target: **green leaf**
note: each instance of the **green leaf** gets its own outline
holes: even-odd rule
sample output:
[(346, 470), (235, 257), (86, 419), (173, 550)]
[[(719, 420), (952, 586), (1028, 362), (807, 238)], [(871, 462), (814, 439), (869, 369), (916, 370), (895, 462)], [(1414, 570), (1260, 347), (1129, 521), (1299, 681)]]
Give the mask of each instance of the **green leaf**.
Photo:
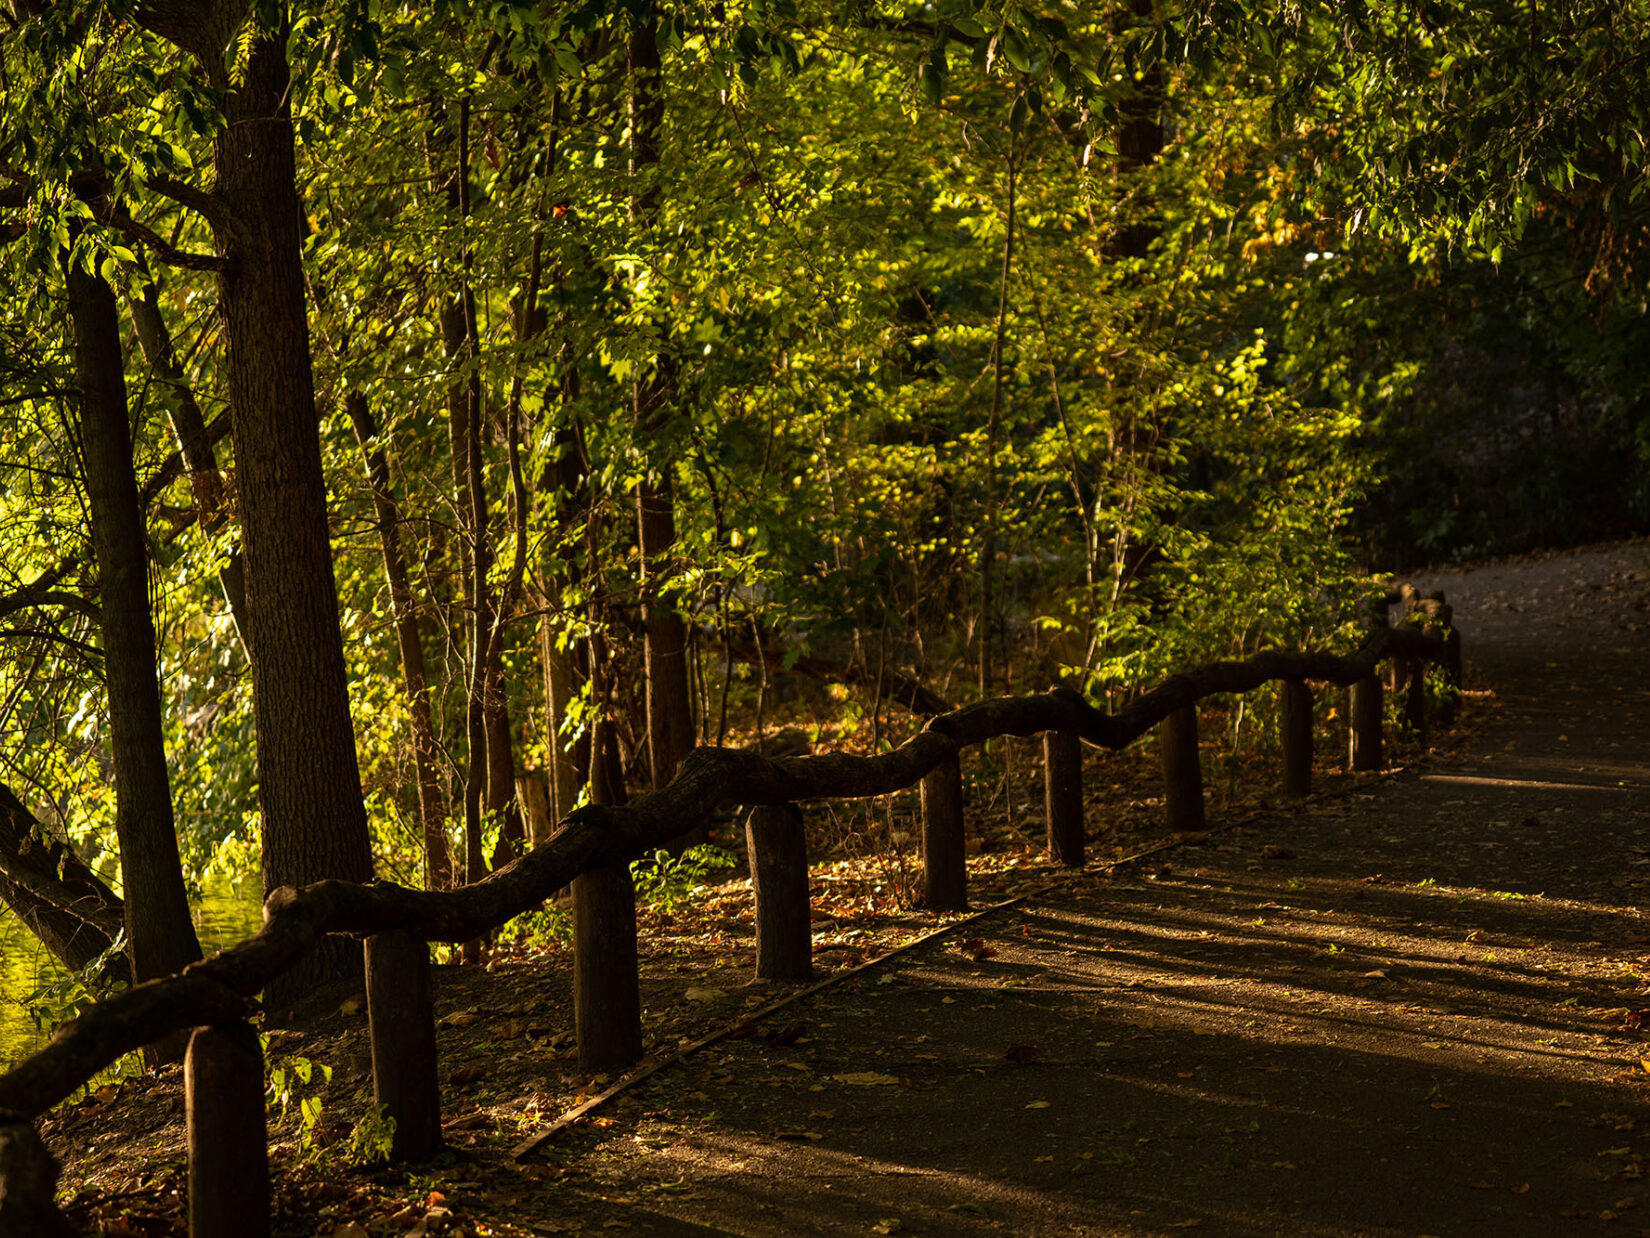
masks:
[(1026, 42), (1019, 32), (1013, 26), (1005, 26), (1000, 37), (1000, 48), (1014, 68), (1023, 73), (1029, 72), (1031, 61)]

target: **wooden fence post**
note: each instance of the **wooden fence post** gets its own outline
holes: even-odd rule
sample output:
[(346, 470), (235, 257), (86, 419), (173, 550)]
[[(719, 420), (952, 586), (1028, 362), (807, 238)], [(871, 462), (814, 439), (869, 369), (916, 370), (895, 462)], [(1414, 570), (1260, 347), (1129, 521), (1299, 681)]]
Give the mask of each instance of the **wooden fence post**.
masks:
[(249, 1023), (242, 1021), (197, 1029), (190, 1039), (184, 1063), (189, 1171), (189, 1238), (268, 1238), (270, 1215), (264, 1064), (259, 1036)]
[(1383, 690), (1379, 678), (1372, 674), (1354, 683), (1349, 687), (1349, 709), (1350, 731), (1349, 764), (1352, 771), (1377, 771), (1383, 768), (1382, 739)]
[(395, 1123), (390, 1152), (393, 1161), (420, 1161), (432, 1157), (442, 1147), (440, 1098), (434, 1009), (432, 1000), (428, 943), (404, 931), (396, 930), (368, 936), (363, 945), (373, 1070), (374, 1100)]
[(1302, 680), (1286, 680), (1281, 683), (1281, 709), (1280, 726), (1283, 754), (1283, 790), (1285, 795), (1300, 796), (1310, 795), (1314, 747), (1313, 726), (1313, 692)]
[(1427, 722), (1425, 704), (1425, 688), (1428, 663), (1422, 659), (1411, 659), (1404, 662), (1405, 676), (1404, 721), (1407, 727), (1418, 734), (1426, 732)]
[(587, 1071), (602, 1071), (631, 1064), (642, 1056), (635, 897), (629, 866), (622, 862), (587, 871), (572, 882), (574, 905), (574, 994), (575, 1028), (580, 1069)]
[(807, 845), (801, 812), (794, 804), (753, 807), (747, 820), (746, 829), (756, 920), (756, 977), (760, 979), (807, 980), (813, 976)]
[(946, 758), (922, 779), (920, 792), (923, 821), (922, 833), (925, 877), (925, 904), (930, 910), (959, 911), (967, 909), (967, 882), (960, 759), (955, 753)]
[(1052, 858), (1065, 867), (1081, 867), (1085, 861), (1085, 829), (1082, 775), (1082, 757), (1081, 742), (1075, 733), (1050, 731), (1043, 734), (1043, 751), (1045, 766), (1045, 812), (1048, 850)]
[(1203, 784), (1198, 748), (1197, 716), (1195, 706), (1187, 705), (1167, 715), (1159, 725), (1159, 741), (1168, 826), (1172, 833), (1198, 832), (1205, 828)]
[[(1447, 726), (1452, 722), (1459, 707), (1464, 680), (1460, 632), (1452, 626), (1447, 626), (1444, 635), (1441, 662), (1448, 691), (1439, 712), (1441, 723)], [(1451, 624), (1452, 612), (1450, 608), (1444, 607), (1442, 621), (1446, 625)]]
[(57, 1207), (55, 1197), (60, 1167), (31, 1124), (19, 1114), (0, 1109), (0, 1238), (75, 1238), (76, 1232)]

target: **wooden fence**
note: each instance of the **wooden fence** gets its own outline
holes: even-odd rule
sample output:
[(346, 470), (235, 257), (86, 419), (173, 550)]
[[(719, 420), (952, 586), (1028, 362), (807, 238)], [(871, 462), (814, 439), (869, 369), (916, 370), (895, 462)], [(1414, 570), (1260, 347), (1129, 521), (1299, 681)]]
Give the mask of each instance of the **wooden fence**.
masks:
[(580, 1067), (592, 1071), (626, 1067), (642, 1055), (635, 904), (628, 862), (705, 824), (728, 805), (751, 805), (747, 828), (756, 911), (756, 975), (803, 981), (812, 975), (806, 847), (799, 802), (880, 796), (921, 784), (924, 902), (933, 911), (964, 911), (968, 899), (960, 754), (1000, 736), (1043, 737), (1048, 848), (1059, 864), (1084, 863), (1081, 742), (1116, 750), (1158, 727), (1168, 822), (1175, 832), (1203, 829), (1204, 801), (1197, 749), (1196, 703), (1209, 695), (1241, 693), (1279, 682), (1285, 793), (1307, 793), (1312, 769), (1312, 681), (1349, 688), (1349, 765), (1356, 771), (1382, 768), (1383, 660), (1392, 660), (1408, 723), (1423, 725), (1423, 664), (1439, 662), (1453, 685), (1460, 683), (1460, 642), (1442, 595), (1421, 596), (1406, 586), (1386, 599), (1404, 605), (1404, 621), (1389, 626), (1385, 611), (1353, 654), (1272, 651), (1179, 674), (1110, 715), (1067, 687), (1028, 697), (988, 699), (932, 718), (920, 733), (895, 750), (871, 757), (836, 754), (768, 759), (749, 751), (695, 749), (668, 786), (619, 806), (587, 806), (569, 815), (546, 842), (478, 883), (445, 893), (335, 881), (274, 891), (265, 902), (265, 926), (247, 941), (169, 977), (149, 981), (96, 1004), (58, 1029), (45, 1047), (0, 1076), (0, 1238), (52, 1238), (73, 1232), (54, 1203), (58, 1167), (31, 1124), (125, 1054), (192, 1028), (185, 1063), (192, 1238), (262, 1238), (269, 1226), (264, 1060), (246, 1002), (331, 933), (362, 938), (375, 1098), (394, 1123), (392, 1159), (427, 1159), (441, 1147), (441, 1116), (428, 943), (466, 941), (484, 935), (571, 884), (574, 895), (574, 1015)]

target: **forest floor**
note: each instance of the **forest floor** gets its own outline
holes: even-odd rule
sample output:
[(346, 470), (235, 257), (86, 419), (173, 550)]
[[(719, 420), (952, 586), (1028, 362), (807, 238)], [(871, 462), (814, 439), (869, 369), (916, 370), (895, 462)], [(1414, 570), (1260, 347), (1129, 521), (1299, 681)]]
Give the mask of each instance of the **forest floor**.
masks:
[[(737, 881), (647, 924), (643, 983), (651, 1054), (676, 1059), (516, 1160), (511, 1150), (608, 1080), (578, 1076), (570, 1048), (566, 952), (518, 949), (482, 969), (438, 969), (449, 1152), (416, 1171), (349, 1168), (349, 1119), (369, 1092), (358, 1002), (271, 1037), (270, 1056), (295, 1098), (273, 1129), (279, 1234), (351, 1238), (396, 1234), (1008, 1234), (1451, 1235), (1650, 1234), (1650, 918), (1641, 908), (1650, 878), (1650, 546), (1637, 542), (1439, 575), (1467, 644), (1470, 702), (1461, 732), (1397, 752), (1402, 767), (1382, 776), (1320, 778), (1320, 793), (1296, 807), (1214, 803), (1208, 839), (1072, 874), (1051, 870), (1025, 845), (1027, 805), (973, 862), (976, 905), (1013, 900), (924, 941), (945, 919), (902, 910), (887, 895), (903, 874), (865, 861), (821, 869), (815, 884), (821, 990), (750, 985), (749, 896)], [(106, 1087), (44, 1122), (77, 1222), (103, 1234), (181, 1232), (181, 1090), (176, 1069)], [(1091, 753), (1092, 827), (1118, 822), (1121, 851), (1161, 842), (1142, 767)], [(301, 1128), (299, 1058), (332, 1067), (321, 1116)], [(690, 1053), (678, 1046), (721, 1028), (733, 1033)]]

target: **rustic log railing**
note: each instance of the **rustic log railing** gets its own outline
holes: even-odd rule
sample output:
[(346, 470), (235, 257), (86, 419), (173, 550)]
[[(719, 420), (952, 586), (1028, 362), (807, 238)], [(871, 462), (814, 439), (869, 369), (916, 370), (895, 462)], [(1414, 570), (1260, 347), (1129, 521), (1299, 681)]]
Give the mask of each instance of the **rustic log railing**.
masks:
[(590, 805), (568, 815), (548, 840), (485, 879), (458, 890), (440, 892), (332, 881), (274, 891), (265, 902), (265, 924), (255, 936), (173, 976), (152, 980), (96, 1004), (56, 1030), (47, 1045), (0, 1076), (0, 1236), (70, 1233), (51, 1198), (58, 1170), (30, 1123), (126, 1054), (172, 1033), (194, 1029), (186, 1063), (192, 1238), (268, 1233), (262, 1051), (247, 1022), (249, 1000), (330, 933), (362, 938), (376, 1101), (395, 1122), (392, 1158), (422, 1160), (440, 1148), (440, 1103), (429, 973), (429, 942), (468, 942), (573, 885), (575, 905), (574, 1017), (581, 1068), (597, 1070), (626, 1066), (642, 1055), (634, 894), (627, 862), (707, 824), (723, 807), (746, 805), (757, 923), (757, 975), (801, 981), (811, 976), (806, 848), (796, 804), (811, 800), (873, 797), (921, 785), (926, 906), (940, 912), (967, 909), (961, 750), (995, 738), (1043, 736), (1049, 850), (1062, 865), (1080, 866), (1084, 859), (1080, 742), (1117, 751), (1159, 726), (1169, 825), (1178, 832), (1203, 828), (1204, 802), (1196, 744), (1196, 703), (1209, 695), (1247, 693), (1273, 681), (1281, 683), (1284, 791), (1298, 796), (1310, 790), (1312, 731), (1310, 680), (1350, 688), (1351, 768), (1381, 767), (1381, 661), (1395, 659), (1414, 685), (1425, 662), (1438, 662), (1458, 685), (1461, 647), (1440, 594), (1423, 599), (1408, 589), (1387, 598), (1405, 605), (1406, 622), (1391, 628), (1383, 616), (1357, 651), (1347, 655), (1273, 650), (1177, 675), (1110, 715), (1064, 686), (1033, 696), (985, 700), (933, 717), (921, 732), (893, 751), (869, 757), (837, 753), (769, 759), (751, 751), (697, 748), (666, 787), (621, 805)]

